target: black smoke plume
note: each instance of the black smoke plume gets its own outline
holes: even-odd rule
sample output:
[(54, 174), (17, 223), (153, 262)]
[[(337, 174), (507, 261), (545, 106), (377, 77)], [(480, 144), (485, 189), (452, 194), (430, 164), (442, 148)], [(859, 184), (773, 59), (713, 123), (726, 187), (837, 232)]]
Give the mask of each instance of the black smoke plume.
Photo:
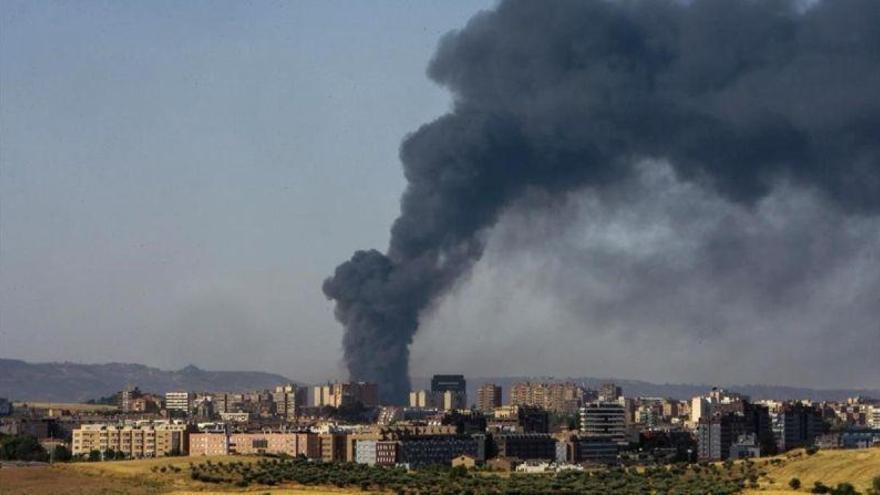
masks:
[(610, 1), (606, 0), (511, 0), (474, 17), (463, 30), (450, 33), (441, 42), (427, 74), (454, 94), (454, 110), (419, 129), (403, 141), (400, 154), (408, 183), (387, 251), (359, 251), (324, 282), (323, 291), (336, 302), (336, 317), (345, 326), (344, 351), (351, 378), (379, 382), (386, 402), (402, 402), (408, 389), (409, 346), (419, 326), (419, 316), (482, 256), (482, 234), (514, 200), (531, 190), (553, 195), (610, 188), (631, 179), (637, 164), (651, 158), (670, 163), (679, 179), (698, 184), (737, 204), (750, 205), (784, 183), (812, 189), (848, 215), (872, 215), (880, 209), (880, 2), (873, 0), (827, 0), (811, 5), (783, 0)]

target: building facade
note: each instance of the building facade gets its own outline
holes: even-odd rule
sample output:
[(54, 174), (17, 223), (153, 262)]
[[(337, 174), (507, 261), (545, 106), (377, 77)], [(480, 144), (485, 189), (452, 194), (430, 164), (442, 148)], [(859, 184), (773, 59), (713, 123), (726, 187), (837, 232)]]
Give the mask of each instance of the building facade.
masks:
[(477, 409), (485, 413), (492, 413), (497, 408), (502, 406), (502, 388), (498, 385), (490, 383), (487, 383), (480, 386), (477, 393)]
[(275, 414), (288, 420), (295, 420), (299, 414), (300, 409), (307, 404), (307, 388), (299, 387), (293, 384), (286, 384), (288, 385), (277, 386), (272, 394), (272, 399), (275, 406)]
[(431, 392), (437, 396), (441, 402), (441, 407), (446, 410), (462, 409), (467, 407), (467, 398), (466, 381), (463, 375), (433, 375), (431, 382)]
[(800, 403), (784, 404), (777, 416), (774, 429), (779, 452), (784, 452), (791, 449), (809, 446), (813, 445), (816, 437), (824, 433), (824, 424), (821, 413), (818, 408)]
[(410, 392), (409, 406), (413, 408), (424, 408), (437, 409), (442, 408), (442, 394), (432, 392), (428, 390), (421, 389)]
[(120, 401), (119, 405), (121, 410), (123, 413), (136, 412), (133, 404), (135, 400), (140, 399), (143, 395), (139, 388), (135, 386), (127, 386), (120, 392)]
[(548, 434), (532, 433), (500, 433), (492, 436), (495, 452), (500, 457), (515, 458), (523, 460), (532, 460), (536, 459), (552, 461), (556, 459), (556, 454), (557, 440)]
[(190, 414), (192, 411), (194, 396), (192, 393), (183, 391), (175, 391), (165, 393), (165, 409), (171, 412), (177, 412), (186, 415)]
[(627, 443), (626, 436), (626, 427), (627, 423), (625, 406), (619, 402), (601, 402), (597, 401), (588, 404), (580, 409), (580, 428), (582, 435), (590, 437), (601, 437), (622, 445)]
[(607, 383), (602, 385), (599, 389), (598, 397), (597, 401), (611, 402), (615, 402), (619, 400), (623, 395), (622, 388), (613, 383)]
[(305, 432), (253, 432), (239, 433), (217, 432), (201, 432), (190, 434), (190, 442), (189, 455), (195, 456), (271, 454), (284, 454), (292, 456), (302, 455), (312, 459), (320, 458), (320, 442), (317, 434)]
[(121, 452), (127, 457), (134, 458), (147, 458), (186, 454), (188, 447), (188, 434), (186, 425), (179, 424), (133, 425), (85, 424), (73, 430), (72, 435), (71, 451), (73, 455), (89, 455), (93, 450), (103, 453), (108, 451)]
[(538, 407), (557, 413), (574, 414), (583, 403), (585, 396), (585, 390), (573, 383), (543, 383), (521, 382), (513, 385), (510, 390), (510, 405)]
[(356, 382), (349, 383), (335, 383), (314, 387), (314, 406), (326, 406), (339, 407), (360, 402), (364, 407), (373, 407), (378, 406), (379, 402), (378, 386), (374, 383)]

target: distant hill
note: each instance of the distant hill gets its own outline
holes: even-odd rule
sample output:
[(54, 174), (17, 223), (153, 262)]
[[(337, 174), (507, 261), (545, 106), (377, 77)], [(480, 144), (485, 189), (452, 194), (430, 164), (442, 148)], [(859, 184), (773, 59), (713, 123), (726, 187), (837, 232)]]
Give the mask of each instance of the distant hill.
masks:
[[(494, 383), (502, 386), (503, 398), (507, 400), (510, 387), (517, 382), (566, 381), (577, 383), (593, 389), (598, 389), (601, 384), (612, 382), (623, 388), (625, 396), (662, 397), (683, 400), (705, 393), (711, 389), (713, 385), (703, 384), (659, 384), (642, 381), (610, 378), (580, 377), (557, 378), (551, 377), (467, 377), (468, 398), (469, 402), (475, 402), (478, 387), (485, 383)], [(782, 386), (762, 385), (731, 385), (719, 384), (720, 387), (730, 391), (746, 394), (754, 400), (765, 399), (787, 400), (806, 399), (817, 401), (835, 401), (857, 396), (880, 398), (880, 389), (818, 389)], [(413, 378), (413, 388), (430, 388), (430, 378)]]
[[(130, 384), (139, 386), (144, 391), (158, 393), (174, 390), (238, 392), (271, 388), (277, 385), (296, 382), (278, 374), (250, 371), (206, 371), (191, 365), (173, 372), (139, 364), (117, 363), (99, 364), (57, 363), (30, 363), (20, 360), (0, 359), (0, 396), (19, 401), (79, 402), (111, 395)], [(622, 387), (626, 396), (665, 397), (683, 400), (707, 392), (713, 386), (706, 384), (658, 384), (643, 381), (588, 377), (473, 377), (467, 376), (469, 402), (475, 402), (477, 388), (484, 383), (495, 383), (502, 386), (505, 402), (512, 384), (523, 381), (569, 381), (596, 389), (603, 383), (613, 382)], [(746, 394), (755, 399), (779, 399), (841, 400), (858, 395), (880, 399), (880, 389), (818, 389), (763, 385), (721, 385), (725, 389)], [(430, 378), (413, 377), (413, 388), (430, 388)]]
[(110, 395), (130, 384), (139, 386), (142, 391), (161, 393), (174, 390), (201, 391), (221, 391), (236, 392), (269, 388), (292, 381), (281, 375), (263, 372), (245, 371), (206, 371), (191, 365), (176, 371), (169, 371), (138, 364), (116, 363), (100, 364), (52, 363), (30, 363), (20, 360), (0, 359), (0, 396), (15, 400), (66, 402), (79, 402)]

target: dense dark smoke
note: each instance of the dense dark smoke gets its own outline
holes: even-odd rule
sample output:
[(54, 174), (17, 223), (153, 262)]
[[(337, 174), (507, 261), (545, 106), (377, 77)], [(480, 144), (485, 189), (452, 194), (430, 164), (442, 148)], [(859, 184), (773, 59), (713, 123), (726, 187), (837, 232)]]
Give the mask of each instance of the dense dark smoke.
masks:
[(880, 3), (875, 0), (826, 0), (803, 10), (798, 2), (779, 0), (698, 0), (693, 2), (580, 0), (543, 2), (513, 0), (474, 17), (464, 29), (444, 37), (428, 71), (431, 78), (453, 92), (455, 109), (407, 137), (400, 151), (408, 184), (387, 252), (359, 251), (324, 283), (324, 294), (336, 301), (336, 316), (346, 329), (343, 345), (351, 377), (380, 382), (385, 400), (401, 401), (408, 388), (409, 346), (419, 324), (419, 315), (482, 255), (483, 233), (511, 203), (530, 190), (553, 196), (581, 189), (586, 193), (611, 189), (630, 180), (638, 163), (651, 158), (670, 162), (678, 178), (708, 188), (727, 200), (749, 206), (783, 183), (809, 188), (848, 215), (874, 214), (880, 207)]

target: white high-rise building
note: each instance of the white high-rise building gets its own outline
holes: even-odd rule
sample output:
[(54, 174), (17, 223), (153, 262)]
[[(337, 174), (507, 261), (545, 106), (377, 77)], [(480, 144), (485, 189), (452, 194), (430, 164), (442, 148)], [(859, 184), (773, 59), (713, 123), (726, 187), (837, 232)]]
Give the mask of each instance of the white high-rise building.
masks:
[(880, 428), (880, 404), (875, 404), (871, 406), (870, 413), (868, 420), (869, 423), (872, 428)]
[(194, 397), (192, 393), (188, 392), (167, 392), (165, 395), (165, 409), (169, 411), (179, 411), (188, 414), (192, 411), (193, 399)]
[(580, 409), (580, 429), (585, 436), (594, 437), (604, 437), (611, 441), (620, 444), (626, 444), (626, 410), (622, 401), (612, 402), (604, 402), (598, 401), (587, 404)]
[(694, 397), (691, 399), (690, 424), (694, 429), (701, 419), (710, 418), (716, 410), (726, 408), (723, 406), (729, 406), (740, 403), (748, 400), (748, 397), (740, 394), (727, 392), (723, 389), (713, 388), (709, 394)]

